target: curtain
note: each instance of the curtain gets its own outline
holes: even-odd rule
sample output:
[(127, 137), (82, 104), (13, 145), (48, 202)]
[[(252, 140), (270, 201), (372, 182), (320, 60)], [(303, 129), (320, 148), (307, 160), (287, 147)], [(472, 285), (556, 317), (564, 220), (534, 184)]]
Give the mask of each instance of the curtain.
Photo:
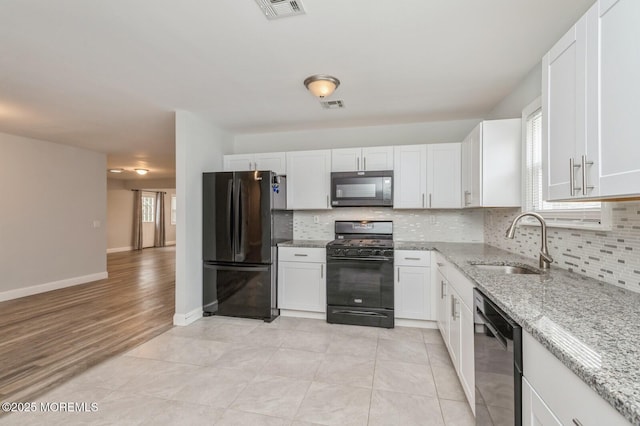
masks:
[(132, 246), (134, 250), (141, 250), (143, 245), (142, 228), (142, 191), (138, 190), (133, 190), (134, 196), (134, 209), (133, 216), (134, 214), (133, 227)]
[(165, 211), (164, 192), (156, 192), (155, 209), (155, 224), (154, 243), (154, 247), (164, 247), (166, 242), (165, 239)]

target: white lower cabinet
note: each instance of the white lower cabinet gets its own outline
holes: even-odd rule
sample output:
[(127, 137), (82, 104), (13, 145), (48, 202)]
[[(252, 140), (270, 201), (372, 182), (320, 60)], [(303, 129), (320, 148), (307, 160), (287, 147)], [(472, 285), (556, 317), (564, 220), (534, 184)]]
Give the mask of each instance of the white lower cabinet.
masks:
[(562, 423), (557, 419), (553, 413), (531, 386), (524, 377), (522, 380), (522, 421), (523, 426), (562, 426)]
[[(630, 424), (624, 417), (585, 383), (532, 336), (527, 332), (523, 332), (523, 425), (539, 425), (548, 426), (552, 425), (613, 426), (626, 426)], [(598, 354), (587, 346), (581, 347), (579, 342), (574, 342), (572, 348), (583, 357), (592, 357), (589, 359), (597, 359)]]
[(437, 323), (466, 396), (473, 412), (475, 413), (475, 381), (474, 346), (473, 290), (474, 286), (455, 266), (450, 264), (439, 255), (435, 253), (436, 274), (436, 313)]
[(280, 309), (326, 313), (326, 256), (324, 248), (306, 248), (280, 247), (278, 253), (278, 308)]
[(430, 256), (430, 251), (417, 251), (395, 250), (394, 255), (395, 277), (394, 283), (395, 317), (403, 319), (428, 320), (435, 320), (435, 314), (433, 292), (431, 283)]

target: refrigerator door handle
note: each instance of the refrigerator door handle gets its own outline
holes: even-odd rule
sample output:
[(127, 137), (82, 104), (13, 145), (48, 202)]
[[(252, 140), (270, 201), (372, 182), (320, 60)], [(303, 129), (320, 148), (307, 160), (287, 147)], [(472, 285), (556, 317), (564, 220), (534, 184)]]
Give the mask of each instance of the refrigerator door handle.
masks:
[(239, 235), (240, 222), (239, 218), (240, 202), (241, 189), (239, 181), (234, 178), (234, 187), (237, 185), (234, 192), (233, 225), (233, 247), (234, 259), (239, 253), (239, 244), (240, 246)]
[(243, 187), (242, 180), (238, 180), (238, 204), (237, 217), (238, 223), (237, 230), (237, 238), (238, 244), (236, 249), (237, 253), (241, 258), (237, 260), (244, 261), (245, 259), (245, 243), (244, 239), (246, 234), (244, 231), (244, 200)]
[(233, 236), (234, 234), (233, 229), (234, 225), (233, 220), (233, 210), (232, 206), (233, 200), (233, 180), (229, 180), (227, 183), (227, 210), (226, 214), (227, 220), (227, 226), (229, 237), (229, 243), (232, 250), (233, 250)]

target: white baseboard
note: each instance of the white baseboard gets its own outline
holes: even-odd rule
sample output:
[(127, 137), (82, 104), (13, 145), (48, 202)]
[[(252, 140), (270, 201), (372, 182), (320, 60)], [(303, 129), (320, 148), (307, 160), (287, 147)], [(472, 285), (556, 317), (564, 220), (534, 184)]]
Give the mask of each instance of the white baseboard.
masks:
[(326, 320), (326, 313), (316, 312), (305, 311), (293, 310), (280, 309), (280, 316), (287, 317), (293, 317), (306, 318)]
[(396, 318), (394, 322), (396, 326), (407, 327), (411, 327), (431, 329), (437, 329), (437, 321), (424, 320), (404, 319), (400, 319)]
[(185, 314), (175, 313), (173, 319), (173, 324), (177, 326), (186, 326), (190, 324), (203, 317), (203, 311), (201, 307), (199, 307)]
[(133, 249), (132, 245), (127, 247), (109, 248), (108, 248), (106, 252), (109, 254), (110, 253), (122, 252), (127, 251), (132, 251)]
[(176, 245), (176, 241), (166, 241), (165, 244), (167, 246), (172, 246)]
[(66, 279), (42, 284), (21, 288), (14, 289), (0, 293), (0, 302), (19, 298), (33, 295), (50, 291), (90, 282), (108, 278), (108, 273), (106, 271), (102, 272), (81, 276)]

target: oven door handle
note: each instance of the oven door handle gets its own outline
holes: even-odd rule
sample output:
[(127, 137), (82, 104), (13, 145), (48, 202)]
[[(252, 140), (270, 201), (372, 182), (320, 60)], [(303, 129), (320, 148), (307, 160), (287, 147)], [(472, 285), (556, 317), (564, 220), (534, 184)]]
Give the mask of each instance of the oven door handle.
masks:
[(482, 319), (485, 323), (484, 325), (492, 332), (498, 341), (503, 347), (506, 350), (508, 350), (507, 340), (495, 327), (487, 317), (480, 309), (476, 307), (476, 312)]
[(378, 262), (393, 261), (393, 258), (385, 257), (369, 258), (365, 257), (359, 258), (361, 257), (339, 257), (327, 256), (328, 261), (329, 260), (333, 260), (362, 261), (376, 261)]
[(365, 311), (341, 310), (337, 310), (332, 312), (332, 313), (339, 314), (344, 314), (355, 315), (371, 317), (380, 317), (385, 318), (388, 316), (377, 312)]

